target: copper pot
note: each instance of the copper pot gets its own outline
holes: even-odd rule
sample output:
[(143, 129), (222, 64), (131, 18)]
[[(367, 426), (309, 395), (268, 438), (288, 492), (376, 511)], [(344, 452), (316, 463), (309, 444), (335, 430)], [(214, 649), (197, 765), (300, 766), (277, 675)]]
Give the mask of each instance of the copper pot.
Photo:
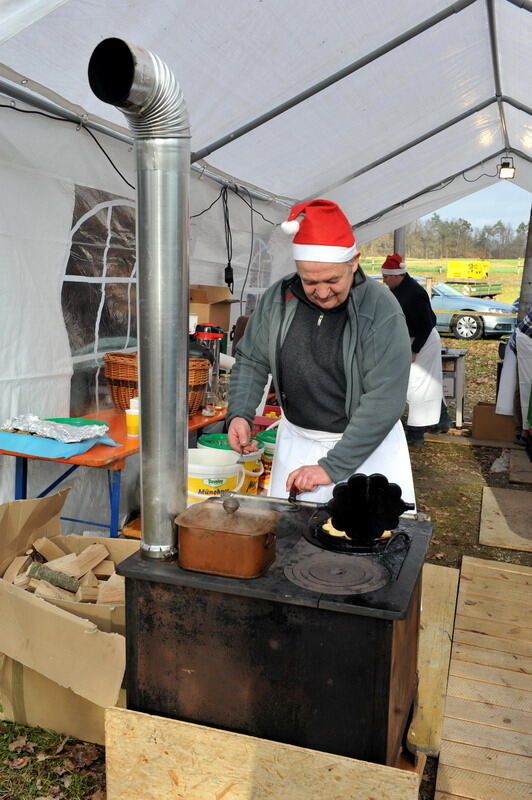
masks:
[(250, 509), (244, 506), (226, 511), (220, 502), (215, 500), (209, 500), (199, 503), (193, 504), (176, 518), (176, 522), (179, 527), (178, 544), (178, 564), (184, 569), (223, 576), (247, 579), (259, 577), (273, 561), (275, 556), (275, 529), (279, 515), (278, 512), (257, 508)]

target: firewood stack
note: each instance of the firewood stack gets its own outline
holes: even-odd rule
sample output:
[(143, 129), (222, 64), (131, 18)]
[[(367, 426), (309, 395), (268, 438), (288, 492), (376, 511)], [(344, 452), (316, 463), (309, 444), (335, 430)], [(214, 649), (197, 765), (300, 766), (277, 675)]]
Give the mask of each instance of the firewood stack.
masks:
[(123, 605), (125, 601), (124, 578), (116, 574), (115, 565), (105, 545), (100, 543), (90, 545), (78, 554), (72, 553), (66, 554), (50, 539), (44, 537), (34, 541), (31, 548), (23, 555), (15, 557), (3, 574), (3, 579), (44, 599), (73, 601), (83, 603), (93, 603), (111, 605)]

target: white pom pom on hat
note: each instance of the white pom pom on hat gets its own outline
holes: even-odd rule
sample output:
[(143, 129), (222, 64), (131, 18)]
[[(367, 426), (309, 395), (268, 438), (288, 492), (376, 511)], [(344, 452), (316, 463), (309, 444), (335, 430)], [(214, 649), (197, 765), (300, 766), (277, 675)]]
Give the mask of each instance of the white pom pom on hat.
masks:
[(290, 235), (294, 235), (299, 232), (300, 228), (300, 224), (297, 219), (292, 220), (286, 220), (281, 223), (281, 228), (285, 234)]

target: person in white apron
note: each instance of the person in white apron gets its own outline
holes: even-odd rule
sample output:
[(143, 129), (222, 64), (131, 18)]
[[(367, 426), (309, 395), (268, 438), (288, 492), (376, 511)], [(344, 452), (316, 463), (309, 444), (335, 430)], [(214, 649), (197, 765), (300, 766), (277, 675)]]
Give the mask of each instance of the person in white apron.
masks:
[[(528, 412), (532, 383), (532, 307), (518, 324), (506, 345), (496, 404), (496, 413), (511, 416), (517, 411), (516, 416), (520, 420), (522, 430), (528, 430)], [(517, 438), (522, 438), (520, 431)], [(516, 409), (516, 398), (518, 401)]]
[(228, 438), (234, 450), (248, 452), (254, 412), (269, 372), (283, 411), (272, 470), (270, 495), (285, 498), (291, 489), (304, 499), (323, 503), (331, 497), (334, 486), (358, 472), (369, 474), (379, 472), (400, 485), (406, 502), (415, 502), (408, 447), (399, 420), (405, 405), (410, 365), (410, 342), (404, 317), (396, 301), (381, 284), (366, 279), (358, 264), (359, 255), (352, 227), (338, 205), (324, 199), (294, 205), (282, 229), (295, 235), (292, 249), (298, 272), (275, 283), (262, 296), (237, 347), (231, 379), (228, 414)]
[(407, 427), (407, 440), (409, 444), (420, 445), (424, 444), (424, 432), (426, 428), (440, 423), (440, 415), (447, 412), (443, 402), (441, 349), (441, 340), (436, 328), (436, 317), (432, 309), (428, 295), (421, 285), (407, 273), (405, 264), (398, 253), (387, 257), (382, 267), (383, 282), (389, 287), (403, 310), (411, 339), (412, 360), (407, 395), (408, 410)]

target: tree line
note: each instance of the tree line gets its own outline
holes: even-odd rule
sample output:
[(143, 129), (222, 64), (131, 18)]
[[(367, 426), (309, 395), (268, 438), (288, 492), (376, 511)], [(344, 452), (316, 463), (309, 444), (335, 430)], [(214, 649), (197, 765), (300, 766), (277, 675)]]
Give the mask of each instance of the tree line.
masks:
[[(522, 222), (516, 228), (499, 220), (492, 225), (486, 225), (481, 228), (474, 228), (470, 222), (462, 218), (449, 220), (443, 219), (435, 212), (429, 219), (416, 221), (406, 226), (406, 243), (407, 255), (412, 258), (440, 259), (459, 258), (484, 259), (515, 259), (524, 258), (528, 227), (527, 223)], [(382, 236), (363, 245), (364, 256), (385, 256), (393, 251), (393, 232)]]

